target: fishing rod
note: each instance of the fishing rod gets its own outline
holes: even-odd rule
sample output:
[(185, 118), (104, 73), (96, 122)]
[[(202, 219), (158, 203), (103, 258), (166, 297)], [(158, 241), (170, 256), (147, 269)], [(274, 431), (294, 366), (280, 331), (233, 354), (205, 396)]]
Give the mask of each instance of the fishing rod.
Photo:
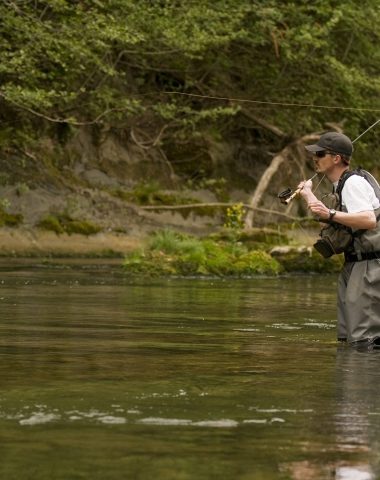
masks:
[[(289, 188), (278, 194), (278, 198), (280, 199), (281, 203), (288, 205), (301, 191), (303, 187), (298, 187), (294, 192)], [(318, 174), (319, 173), (315, 173), (309, 180), (313, 180)]]
[[(278, 197), (283, 204), (288, 205), (301, 191), (303, 187), (300, 187), (293, 191), (289, 188), (283, 191), (278, 194)], [(366, 133), (374, 127), (380, 122), (380, 119), (379, 119), (374, 123), (357, 137), (351, 142), (354, 143)], [(318, 174), (319, 173), (315, 173), (309, 180), (313, 180)]]
[(379, 119), (373, 124), (357, 137), (351, 142), (354, 143), (366, 133), (370, 130), (380, 122), (380, 119)]

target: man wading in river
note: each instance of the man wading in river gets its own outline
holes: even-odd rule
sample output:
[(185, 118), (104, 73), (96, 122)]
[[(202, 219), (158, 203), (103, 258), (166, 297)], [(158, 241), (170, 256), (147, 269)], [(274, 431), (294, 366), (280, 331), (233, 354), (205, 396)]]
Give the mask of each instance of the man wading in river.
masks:
[(301, 195), (307, 203), (308, 207), (326, 226), (322, 229), (320, 238), (314, 246), (325, 258), (337, 253), (344, 252), (345, 263), (338, 282), (338, 318), (337, 331), (338, 339), (356, 346), (366, 346), (380, 349), (380, 187), (372, 175), (362, 169), (348, 170), (353, 149), (352, 141), (345, 135), (335, 132), (329, 132), (322, 135), (317, 143), (305, 147), (313, 156), (317, 173), (324, 174), (334, 186), (333, 203), (330, 208), (316, 198), (312, 190), (312, 181), (300, 182)]

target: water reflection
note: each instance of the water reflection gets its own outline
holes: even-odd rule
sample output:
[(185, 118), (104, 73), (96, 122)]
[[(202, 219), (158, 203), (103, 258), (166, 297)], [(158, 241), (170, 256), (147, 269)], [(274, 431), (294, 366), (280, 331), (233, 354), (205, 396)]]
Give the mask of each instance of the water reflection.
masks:
[(379, 477), (375, 477), (368, 465), (344, 466), (335, 465), (333, 464), (323, 465), (306, 461), (292, 463), (286, 470), (292, 480), (375, 480)]
[[(343, 345), (336, 349), (335, 408), (332, 418), (335, 435), (335, 447), (337, 454), (337, 460), (324, 463), (305, 460), (284, 465), (284, 469), (291, 476), (292, 480), (317, 480), (324, 479), (347, 480), (375, 480), (380, 478), (380, 458), (379, 439), (380, 417), (380, 397), (379, 393), (380, 377), (380, 352), (359, 351)], [(363, 456), (367, 458), (367, 462), (363, 462)], [(346, 456), (347, 460), (341, 458)]]
[(377, 395), (379, 357), (377, 353), (363, 354), (335, 344), (335, 295), (331, 277), (301, 277), (274, 279), (220, 280), (162, 280), (137, 282), (126, 279), (113, 271), (37, 270), (1, 272), (0, 331), (0, 425), (3, 440), (0, 478), (28, 479), (28, 472), (33, 468), (34, 478), (154, 479), (163, 480), (224, 478), (228, 479), (303, 480), (375, 480), (378, 472), (377, 437), (380, 407)]
[(336, 471), (336, 480), (374, 480), (375, 478), (374, 474), (373, 474), (368, 466), (364, 465), (365, 466), (347, 467), (348, 466), (342, 467), (338, 467)]
[(360, 479), (367, 480), (377, 479), (380, 474), (379, 438), (380, 416), (380, 370), (379, 366), (380, 358), (380, 352), (376, 351), (370, 352), (361, 352), (342, 345), (337, 351), (337, 412), (335, 416), (336, 434), (338, 444), (342, 444), (347, 450), (367, 452), (372, 465), (362, 465), (356, 468), (352, 467), (342, 467), (337, 473), (337, 479), (342, 480)]

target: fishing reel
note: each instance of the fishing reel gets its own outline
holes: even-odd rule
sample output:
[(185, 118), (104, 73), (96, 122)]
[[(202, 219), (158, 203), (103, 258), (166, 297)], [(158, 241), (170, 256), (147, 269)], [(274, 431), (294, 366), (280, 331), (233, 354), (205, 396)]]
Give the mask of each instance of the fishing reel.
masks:
[[(300, 193), (303, 188), (303, 184), (302, 186), (293, 191), (289, 188), (278, 194), (278, 197), (283, 204), (288, 205), (296, 196), (300, 194)], [(318, 174), (318, 172), (317, 171), (309, 180), (309, 181), (314, 179)]]
[(280, 200), (280, 202), (286, 205), (288, 205), (292, 200), (299, 192), (296, 190), (294, 193), (291, 188), (287, 188), (287, 189), (281, 192), (277, 195)]

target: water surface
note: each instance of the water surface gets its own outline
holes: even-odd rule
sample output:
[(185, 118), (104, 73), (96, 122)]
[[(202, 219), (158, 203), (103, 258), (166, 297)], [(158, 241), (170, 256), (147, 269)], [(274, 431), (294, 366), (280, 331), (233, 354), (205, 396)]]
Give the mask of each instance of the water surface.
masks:
[(307, 479), (373, 480), (379, 478), (380, 375), (379, 354), (355, 351), (335, 343), (335, 276), (319, 276), (233, 280), (210, 279), (134, 280), (125, 278), (118, 266), (98, 265), (36, 265), (3, 261), (0, 266), (0, 479), (8, 479), (259, 479)]

